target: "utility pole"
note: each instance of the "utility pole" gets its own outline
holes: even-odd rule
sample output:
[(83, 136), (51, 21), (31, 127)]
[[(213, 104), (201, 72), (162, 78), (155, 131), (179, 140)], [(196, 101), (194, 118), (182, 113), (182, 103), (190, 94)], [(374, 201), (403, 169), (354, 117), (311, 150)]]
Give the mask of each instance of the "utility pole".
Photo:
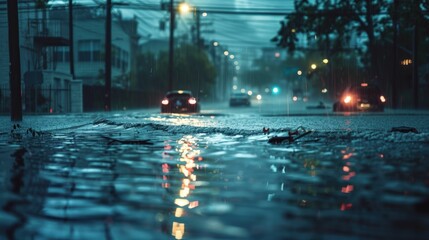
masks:
[(169, 48), (169, 82), (168, 89), (169, 91), (173, 90), (173, 86), (174, 66), (174, 35), (175, 21), (175, 17), (174, 0), (170, 0), (169, 8), (170, 10), (170, 19)]
[(392, 108), (395, 109), (398, 107), (397, 104), (397, 54), (397, 28), (398, 30), (397, 21), (397, 0), (394, 0), (393, 5), (393, 58), (392, 85)]
[(200, 20), (201, 22), (200, 17), (201, 13), (197, 8), (196, 13), (196, 20), (197, 36), (197, 40), (196, 38), (198, 49), (202, 50), (201, 37), (200, 27), (201, 28)]
[(419, 108), (419, 85), (418, 66), (418, 21), (416, 17), (415, 23), (413, 37), (414, 37), (413, 42), (413, 58), (412, 62), (413, 70), (413, 94), (414, 98), (413, 100), (414, 104), (414, 108)]
[(22, 110), (21, 87), (21, 80), (20, 57), (19, 34), (18, 7), (18, 0), (7, 0), (8, 20), (8, 30), (9, 50), (10, 68), (9, 77), (11, 96), (11, 121), (22, 121)]
[(105, 102), (104, 107), (105, 111), (110, 111), (111, 109), (111, 30), (111, 25), (112, 21), (111, 14), (112, 3), (111, 0), (106, 0), (106, 19), (105, 40), (105, 99), (104, 97)]
[(75, 77), (74, 66), (74, 42), (73, 15), (73, 0), (69, 0), (69, 52), (70, 70), (70, 74), (72, 75), (72, 79), (76, 78)]

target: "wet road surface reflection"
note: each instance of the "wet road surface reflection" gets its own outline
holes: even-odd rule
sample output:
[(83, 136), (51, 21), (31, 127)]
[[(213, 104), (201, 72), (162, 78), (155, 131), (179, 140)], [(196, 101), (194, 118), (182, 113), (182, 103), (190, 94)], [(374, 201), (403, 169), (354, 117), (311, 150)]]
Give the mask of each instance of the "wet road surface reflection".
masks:
[[(412, 144), (400, 155), (393, 154), (392, 147), (378, 141), (367, 142), (351, 141), (315, 141), (273, 145), (267, 143), (267, 137), (261, 134), (251, 136), (196, 133), (189, 135), (169, 133), (160, 128), (154, 129), (96, 124), (71, 131), (60, 131), (41, 137), (6, 141), (0, 145), (1, 166), (0, 239), (345, 239), (426, 239), (429, 235), (428, 205), (429, 165), (427, 144)], [(134, 144), (126, 139), (150, 139), (151, 144)], [(121, 141), (111, 141), (101, 136), (107, 136)]]

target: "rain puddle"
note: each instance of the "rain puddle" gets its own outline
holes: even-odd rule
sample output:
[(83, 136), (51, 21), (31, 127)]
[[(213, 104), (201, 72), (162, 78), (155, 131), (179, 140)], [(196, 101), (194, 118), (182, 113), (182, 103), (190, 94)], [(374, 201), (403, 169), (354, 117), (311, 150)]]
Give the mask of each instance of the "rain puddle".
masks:
[(159, 125), (136, 125), (120, 126), (99, 122), (91, 126), (34, 138), (12, 139), (0, 145), (1, 167), (0, 177), (1, 181), (0, 239), (263, 239), (423, 239), (429, 236), (428, 203), (429, 166), (427, 145), (413, 143), (399, 156), (382, 142), (336, 141), (305, 141), (272, 145), (267, 142), (267, 136), (255, 134), (228, 135), (221, 133), (194, 132), (187, 134), (168, 131)]

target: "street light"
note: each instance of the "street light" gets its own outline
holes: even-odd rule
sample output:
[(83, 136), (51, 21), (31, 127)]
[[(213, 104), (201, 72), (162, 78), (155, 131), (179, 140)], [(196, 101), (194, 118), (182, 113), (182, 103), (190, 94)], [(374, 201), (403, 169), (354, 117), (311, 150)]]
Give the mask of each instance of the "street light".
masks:
[[(169, 86), (168, 86), (170, 91), (173, 90), (173, 86), (174, 66), (174, 36), (175, 18), (176, 10), (174, 6), (174, 0), (170, 0), (169, 7), (170, 13), (170, 17), (169, 46)], [(182, 3), (178, 6), (178, 10), (182, 13), (184, 13), (189, 12), (190, 8), (188, 4), (184, 3)]]
[(324, 64), (326, 64), (330, 61), (326, 58), (322, 60)]
[(190, 7), (189, 4), (182, 2), (184, 3), (180, 3), (179, 5), (179, 9), (178, 7), (180, 13), (185, 14), (183, 13), (188, 13), (190, 11)]
[(311, 69), (315, 70), (317, 67), (317, 65), (315, 64), (311, 64), (310, 68), (311, 66)]

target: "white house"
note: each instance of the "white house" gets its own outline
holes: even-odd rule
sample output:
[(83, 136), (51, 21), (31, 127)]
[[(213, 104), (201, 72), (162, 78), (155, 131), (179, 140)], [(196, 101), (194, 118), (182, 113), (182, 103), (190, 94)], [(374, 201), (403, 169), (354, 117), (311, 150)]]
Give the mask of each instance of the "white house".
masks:
[[(19, 1), (19, 22), (22, 86), (23, 92), (23, 110), (31, 112), (81, 112), (83, 108), (82, 85), (104, 85), (104, 75), (105, 63), (104, 59), (105, 45), (105, 17), (96, 9), (92, 6), (74, 5), (73, 18), (74, 78), (71, 74), (70, 62), (69, 25), (68, 10), (67, 6), (48, 6), (43, 9), (37, 8), (33, 1)], [(131, 67), (136, 64), (133, 60), (138, 47), (137, 20), (123, 20), (114, 16), (112, 23), (112, 88), (128, 88), (135, 84), (136, 78), (130, 74)], [(5, 43), (0, 45), (0, 70), (4, 73), (9, 73), (7, 6), (0, 3), (0, 42)], [(0, 74), (0, 100), (0, 111), (8, 111), (7, 103), (9, 94), (9, 74)]]

